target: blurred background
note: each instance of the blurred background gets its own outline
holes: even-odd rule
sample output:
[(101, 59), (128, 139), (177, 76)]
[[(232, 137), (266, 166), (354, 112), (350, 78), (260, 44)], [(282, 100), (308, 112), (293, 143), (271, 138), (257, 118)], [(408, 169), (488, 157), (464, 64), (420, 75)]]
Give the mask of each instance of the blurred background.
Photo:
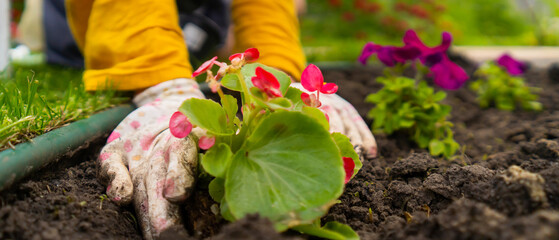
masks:
[(369, 41), (381, 44), (401, 45), (401, 39), (406, 29), (415, 29), (423, 40), (428, 44), (434, 45), (440, 42), (442, 30), (452, 33), (454, 40), (453, 45), (528, 46), (557, 46), (559, 42), (559, 0), (551, 0), (416, 0), (307, 0), (307, 13), (301, 18), (302, 40), (305, 50), (310, 61), (346, 60), (355, 61), (363, 45)]
[[(440, 42), (441, 31), (450, 31), (454, 38), (453, 45), (486, 46), (557, 46), (559, 42), (559, 0), (428, 0), (307, 0), (306, 12), (301, 15), (301, 37), (309, 62), (324, 61), (355, 61), (365, 43), (371, 41), (381, 44), (400, 45), (403, 34), (407, 29), (415, 29), (426, 43), (433, 45)], [(12, 48), (16, 45), (23, 29), (17, 29), (24, 7), (24, 0), (10, 0), (12, 21), (11, 26), (13, 43)]]

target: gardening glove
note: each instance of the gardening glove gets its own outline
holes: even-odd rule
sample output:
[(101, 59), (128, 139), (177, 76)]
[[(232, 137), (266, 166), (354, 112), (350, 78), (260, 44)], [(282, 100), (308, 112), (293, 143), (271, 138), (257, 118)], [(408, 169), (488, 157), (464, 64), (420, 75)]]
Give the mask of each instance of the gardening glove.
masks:
[[(371, 131), (368, 127), (355, 108), (347, 101), (336, 94), (320, 94), (320, 102), (323, 104), (318, 108), (326, 113), (329, 119), (330, 127), (330, 132), (338, 132), (347, 136), (350, 140), (360, 157), (365, 156), (368, 158), (373, 158), (377, 156), (377, 146), (376, 141)], [(310, 94), (309, 92), (302, 87), (301, 83), (292, 83), (291, 86)]]
[(196, 137), (191, 134), (184, 138), (177, 138), (170, 134), (169, 121), (171, 116), (179, 107), (184, 100), (190, 98), (205, 98), (195, 81), (183, 78), (167, 81), (147, 89), (132, 99), (138, 108), (127, 116), (117, 127), (109, 137), (100, 155), (100, 178), (108, 182), (107, 195), (115, 202), (122, 205), (133, 202), (142, 227), (144, 238), (149, 239), (156, 237), (164, 230), (181, 224), (178, 203), (185, 200), (191, 192), (194, 186), (198, 159)]

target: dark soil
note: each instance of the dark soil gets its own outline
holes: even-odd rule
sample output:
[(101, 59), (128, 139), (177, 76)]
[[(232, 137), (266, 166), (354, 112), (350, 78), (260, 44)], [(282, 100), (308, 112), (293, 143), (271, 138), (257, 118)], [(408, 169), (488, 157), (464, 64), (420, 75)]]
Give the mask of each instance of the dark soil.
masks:
[[(452, 161), (432, 157), (401, 134), (390, 135), (376, 134), (380, 156), (366, 161), (358, 175), (347, 184), (340, 204), (333, 206), (323, 221), (335, 220), (351, 225), (363, 239), (559, 239), (559, 82), (556, 76), (547, 76), (554, 71), (532, 69), (526, 75), (529, 84), (543, 88), (540, 94), (545, 110), (537, 113), (520, 111), (508, 112), (492, 109), (481, 109), (476, 105), (475, 96), (467, 87), (449, 93), (445, 101), (453, 107), (451, 121), (455, 123), (455, 139), (463, 146), (457, 158)], [(23, 182), (0, 195), (0, 239), (133, 239), (141, 237), (135, 222), (132, 209), (119, 207), (108, 201), (100, 201), (105, 189), (96, 179), (95, 161), (102, 143), (69, 161), (71, 168), (59, 164)], [(184, 212), (187, 230), (170, 230), (161, 236), (166, 239), (205, 239), (288, 239), (307, 238), (292, 232), (277, 234), (268, 220), (255, 216), (249, 216), (235, 223), (226, 223), (214, 217), (210, 209), (214, 203), (209, 200), (204, 190), (200, 188), (189, 201), (192, 207)], [(353, 104), (364, 118), (373, 105), (363, 102), (364, 97), (382, 87), (373, 81), (383, 70), (373, 67), (357, 67), (353, 69), (323, 70), (327, 82), (336, 82), (340, 87), (339, 94)], [(471, 74), (475, 67), (462, 59), (461, 62)]]

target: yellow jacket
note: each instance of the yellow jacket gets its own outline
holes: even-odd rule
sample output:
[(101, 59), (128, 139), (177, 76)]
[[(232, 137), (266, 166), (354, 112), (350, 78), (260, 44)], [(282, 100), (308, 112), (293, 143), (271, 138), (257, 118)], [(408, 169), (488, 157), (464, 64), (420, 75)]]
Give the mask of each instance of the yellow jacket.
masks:
[[(187, 49), (178, 22), (178, 17), (175, 0), (66, 0), (67, 15), (70, 27), (77, 43), (84, 55), (86, 70), (83, 77), (87, 90), (104, 89), (107, 83), (118, 90), (135, 90), (149, 87), (167, 80), (178, 78), (190, 78), (192, 74), (192, 67), (189, 62)], [(261, 54), (260, 62), (283, 70), (298, 79), (304, 67), (305, 60), (299, 38), (299, 27), (293, 0), (233, 0), (231, 8), (235, 40), (234, 52), (241, 52), (250, 47), (257, 47)]]

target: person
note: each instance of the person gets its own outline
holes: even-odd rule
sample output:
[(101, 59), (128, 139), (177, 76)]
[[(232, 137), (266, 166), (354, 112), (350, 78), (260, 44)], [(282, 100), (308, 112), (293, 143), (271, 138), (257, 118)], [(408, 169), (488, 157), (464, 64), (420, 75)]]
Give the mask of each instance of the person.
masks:
[[(100, 168), (100, 178), (108, 182), (107, 194), (113, 201), (123, 205), (133, 202), (146, 240), (156, 237), (164, 230), (181, 224), (178, 205), (187, 198), (194, 187), (196, 175), (198, 150), (193, 131), (190, 136), (181, 139), (173, 137), (169, 130), (169, 118), (186, 98), (205, 98), (192, 76), (193, 68), (189, 61), (189, 52), (184, 40), (175, 0), (122, 0), (118, 1), (100, 0), (66, 0), (66, 14), (70, 28), (76, 43), (84, 57), (85, 70), (83, 78), (87, 90), (98, 90), (112, 87), (119, 90), (136, 92), (133, 102), (139, 107), (127, 116), (117, 127), (109, 137), (99, 156)], [(284, 71), (297, 80), (301, 75), (306, 63), (299, 37), (299, 28), (295, 0), (233, 0), (230, 4), (233, 40), (233, 52), (240, 52), (255, 46), (260, 52), (259, 62)], [(330, 117), (332, 131), (346, 134), (355, 146), (371, 157), (376, 155), (376, 141), (367, 126), (354, 108), (342, 98), (334, 94), (322, 97), (323, 109)], [(184, 34), (198, 32), (194, 28)]]

